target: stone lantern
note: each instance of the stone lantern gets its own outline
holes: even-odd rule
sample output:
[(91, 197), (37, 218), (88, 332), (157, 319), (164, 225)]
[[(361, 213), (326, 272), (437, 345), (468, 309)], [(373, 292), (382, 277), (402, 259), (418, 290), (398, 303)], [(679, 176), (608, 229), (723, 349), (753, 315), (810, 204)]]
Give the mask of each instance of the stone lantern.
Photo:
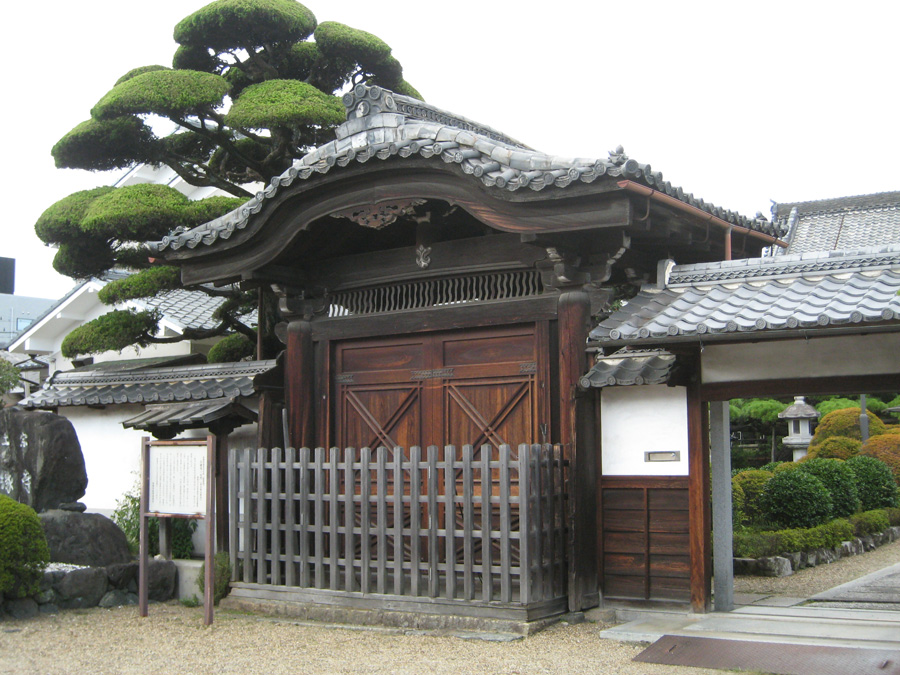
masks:
[(793, 453), (793, 461), (798, 461), (807, 454), (808, 447), (812, 438), (812, 425), (814, 420), (818, 420), (820, 414), (815, 408), (806, 402), (804, 396), (795, 396), (793, 403), (777, 416), (781, 419), (785, 419), (788, 423), (788, 434), (783, 440), (783, 444), (791, 449)]

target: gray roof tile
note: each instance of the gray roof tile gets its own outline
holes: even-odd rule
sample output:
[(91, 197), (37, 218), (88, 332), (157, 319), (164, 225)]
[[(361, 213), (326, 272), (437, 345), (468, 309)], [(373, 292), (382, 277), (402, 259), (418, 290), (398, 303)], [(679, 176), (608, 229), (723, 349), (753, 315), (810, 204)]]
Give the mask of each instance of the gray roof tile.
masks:
[(583, 388), (629, 385), (660, 384), (667, 382), (676, 360), (676, 356), (664, 350), (624, 350), (609, 356), (598, 355), (594, 364), (585, 376), (581, 378), (580, 383)]
[[(217, 219), (189, 230), (178, 228), (151, 247), (158, 252), (213, 245), (219, 239), (228, 239), (234, 231), (244, 229), (252, 216), (260, 211), (265, 201), (274, 197), (280, 187), (289, 186), (296, 180), (309, 180), (315, 172), (326, 173), (351, 161), (364, 162), (374, 157), (384, 160), (393, 157), (441, 157), (442, 161), (458, 163), (465, 174), (475, 176), (486, 186), (512, 191), (527, 187), (538, 192), (551, 187), (564, 188), (577, 181), (588, 183), (603, 175), (636, 181), (739, 226), (777, 236), (784, 232), (764, 219), (752, 219), (705, 202), (664, 180), (662, 174), (626, 156), (620, 147), (606, 159), (564, 158), (539, 153), (492, 129), (416, 100), (375, 87), (360, 85), (343, 96), (349, 120), (336, 131), (339, 140), (326, 143), (294, 162), (291, 168), (272, 179), (266, 188), (239, 208)], [(395, 115), (388, 126), (383, 115), (387, 109), (405, 116), (397, 127)], [(368, 115), (361, 118), (354, 116), (361, 102), (368, 106)]]
[(719, 334), (758, 333), (775, 330), (793, 330), (857, 324), (875, 324), (900, 319), (900, 243), (892, 246), (820, 254), (816, 256), (792, 256), (679, 266), (673, 267), (663, 290), (647, 287), (621, 309), (599, 324), (590, 334), (590, 340), (601, 343), (639, 343), (646, 340), (663, 341), (669, 338), (687, 336), (706, 336), (707, 341)]
[(51, 408), (81, 405), (104, 405), (134, 403), (151, 403), (173, 401), (191, 401), (254, 396), (256, 378), (271, 372), (278, 366), (275, 360), (183, 366), (117, 371), (102, 367), (81, 369), (56, 373), (47, 382), (44, 387), (18, 404), (26, 408)]

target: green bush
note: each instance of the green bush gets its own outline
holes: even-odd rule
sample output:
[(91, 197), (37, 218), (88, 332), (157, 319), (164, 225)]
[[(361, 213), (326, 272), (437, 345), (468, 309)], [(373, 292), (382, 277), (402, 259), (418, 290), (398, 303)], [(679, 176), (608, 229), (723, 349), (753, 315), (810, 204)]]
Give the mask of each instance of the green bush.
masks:
[(810, 528), (798, 528), (775, 531), (744, 530), (733, 533), (733, 552), (736, 557), (747, 557), (756, 558), (800, 551), (808, 551), (820, 548), (833, 548), (854, 536), (854, 526), (846, 519), (841, 518)]
[(796, 470), (776, 473), (764, 486), (759, 497), (758, 507), (764, 519), (781, 528), (799, 527), (804, 528), (814, 527), (826, 521), (831, 517), (833, 505), (830, 493), (820, 480), (811, 474)]
[(889, 521), (889, 526), (900, 526), (900, 508), (885, 508), (883, 510), (887, 517)]
[(898, 491), (889, 467), (881, 461), (872, 457), (857, 456), (850, 459), (845, 463), (854, 473), (862, 511), (868, 511), (874, 509), (899, 506)]
[(741, 485), (732, 481), (732, 519), (733, 527), (737, 527), (744, 521), (745, 498), (744, 492)]
[[(125, 493), (118, 502), (111, 518), (125, 533), (131, 552), (135, 555), (139, 554), (140, 536), (140, 487), (136, 484), (131, 491)], [(172, 553), (173, 557), (179, 559), (190, 559), (193, 552), (192, 536), (197, 527), (196, 519), (173, 518), (171, 527)], [(148, 555), (152, 557), (160, 553), (159, 542), (159, 520), (155, 517), (150, 517), (148, 521)]]
[(32, 508), (0, 493), (0, 595), (18, 599), (39, 593), (43, 570), (49, 561), (49, 551), (40, 519)]
[(859, 453), (862, 441), (844, 436), (832, 436), (815, 445), (810, 446), (807, 457), (812, 458), (829, 458), (846, 460)]
[[(215, 554), (214, 559), (214, 583), (213, 592), (214, 604), (218, 605), (221, 599), (227, 595), (229, 590), (232, 571), (229, 555), (226, 551), (220, 551)], [(203, 561), (197, 581), (201, 599), (204, 595), (205, 583), (205, 560)]]
[[(859, 422), (861, 411), (859, 407), (836, 410), (827, 414), (820, 420), (810, 445), (818, 445), (828, 438), (835, 436), (842, 436), (861, 440), (861, 434)], [(876, 435), (884, 432), (884, 423), (875, 415), (867, 410), (867, 416), (869, 420), (869, 435)]]
[(786, 462), (778, 461), (772, 461), (760, 467), (760, 470), (772, 472), (774, 473), (780, 465), (784, 464)]
[(830, 459), (814, 458), (798, 465), (798, 470), (806, 472), (818, 478), (830, 493), (833, 505), (833, 516), (838, 517), (848, 516), (857, 512), (861, 507), (854, 472), (840, 460)]
[(737, 473), (732, 480), (733, 490), (735, 485), (739, 485), (743, 491), (745, 499), (744, 506), (744, 512), (746, 519), (752, 523), (759, 521), (761, 514), (758, 501), (764, 485), (773, 477), (773, 473), (768, 471), (756, 470), (748, 470)]
[(859, 537), (883, 532), (890, 527), (890, 522), (887, 514), (881, 509), (877, 509), (855, 514), (848, 519), (853, 526), (855, 535)]

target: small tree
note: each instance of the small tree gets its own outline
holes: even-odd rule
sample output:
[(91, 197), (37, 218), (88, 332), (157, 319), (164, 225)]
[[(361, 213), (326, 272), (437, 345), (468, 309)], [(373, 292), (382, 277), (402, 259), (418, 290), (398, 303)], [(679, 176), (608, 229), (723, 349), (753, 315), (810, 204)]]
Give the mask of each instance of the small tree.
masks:
[(2, 397), (18, 385), (19, 378), (19, 371), (17, 367), (10, 362), (3, 358), (0, 358), (0, 408), (4, 408)]

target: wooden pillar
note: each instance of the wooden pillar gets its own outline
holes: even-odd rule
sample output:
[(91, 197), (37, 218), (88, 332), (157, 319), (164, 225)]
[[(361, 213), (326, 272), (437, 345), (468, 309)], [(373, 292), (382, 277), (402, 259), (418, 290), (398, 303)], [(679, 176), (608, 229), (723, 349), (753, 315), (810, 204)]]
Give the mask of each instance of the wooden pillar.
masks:
[(315, 447), (314, 433), (315, 391), (313, 382), (314, 362), (314, 354), (311, 325), (308, 321), (294, 320), (288, 324), (285, 366), (285, 403), (288, 414), (288, 425), (290, 432), (290, 446), (295, 447)]
[(710, 610), (711, 558), (710, 468), (709, 457), (708, 410), (700, 395), (698, 363), (696, 374), (687, 388), (689, 473), (689, 534), (691, 565), (691, 604), (693, 612), (704, 613)]
[(734, 608), (733, 547), (731, 480), (730, 428), (728, 400), (709, 403), (710, 452), (711, 456), (712, 490), (713, 549), (714, 556), (713, 569), (715, 611), (730, 611)]
[(229, 541), (228, 537), (229, 527), (229, 497), (228, 474), (228, 433), (223, 430), (215, 434), (215, 491), (216, 551), (228, 551)]
[(269, 448), (278, 447), (286, 447), (290, 444), (283, 437), (281, 408), (283, 408), (280, 392), (272, 391), (262, 391), (259, 396), (258, 405), (257, 428), (257, 447)]
[(565, 447), (569, 459), (568, 542), (567, 554), (569, 572), (568, 589), (569, 611), (580, 611), (598, 603), (598, 582), (596, 558), (597, 504), (596, 481), (596, 454), (589, 433), (589, 417), (592, 411), (587, 398), (579, 394), (578, 382), (587, 370), (586, 340), (590, 329), (590, 296), (580, 287), (563, 289), (558, 303), (560, 404), (560, 441)]

